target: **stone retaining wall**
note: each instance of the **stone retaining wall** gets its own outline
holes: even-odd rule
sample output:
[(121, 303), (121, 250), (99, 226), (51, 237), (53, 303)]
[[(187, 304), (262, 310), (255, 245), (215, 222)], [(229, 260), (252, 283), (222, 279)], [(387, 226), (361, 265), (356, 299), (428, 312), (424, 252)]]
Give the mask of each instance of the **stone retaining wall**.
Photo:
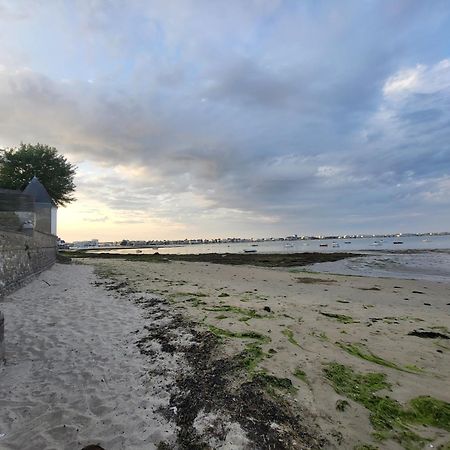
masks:
[(1, 311), (0, 312), (0, 363), (1, 365), (4, 360), (5, 356), (4, 335), (4, 317)]
[(57, 249), (57, 240), (56, 236), (36, 231), (30, 232), (30, 234), (6, 231), (0, 231), (0, 297), (13, 290), (33, 276), (50, 267), (56, 261)]

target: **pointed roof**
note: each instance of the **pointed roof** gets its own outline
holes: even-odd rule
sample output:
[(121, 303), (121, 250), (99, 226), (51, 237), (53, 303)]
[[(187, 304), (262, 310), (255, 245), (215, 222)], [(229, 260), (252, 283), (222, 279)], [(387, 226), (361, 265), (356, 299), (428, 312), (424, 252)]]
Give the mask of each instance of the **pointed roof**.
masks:
[(23, 191), (23, 193), (29, 195), (33, 198), (36, 203), (46, 203), (55, 206), (55, 204), (45, 188), (35, 175)]

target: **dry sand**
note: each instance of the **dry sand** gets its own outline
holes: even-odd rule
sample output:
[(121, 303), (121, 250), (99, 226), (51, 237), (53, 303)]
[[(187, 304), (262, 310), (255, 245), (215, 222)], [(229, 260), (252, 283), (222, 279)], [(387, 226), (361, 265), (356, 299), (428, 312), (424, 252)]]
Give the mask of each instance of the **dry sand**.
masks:
[(159, 406), (168, 404), (168, 394), (162, 386), (153, 384), (148, 375), (148, 364), (134, 344), (136, 337), (135, 330), (143, 327), (142, 310), (130, 301), (114, 298), (104, 290), (91, 284), (95, 281), (92, 267), (80, 265), (56, 265), (31, 283), (5, 299), (0, 305), (5, 317), (6, 364), (0, 368), (0, 448), (23, 450), (55, 449), (81, 449), (84, 445), (99, 443), (106, 449), (132, 449), (155, 448), (153, 444), (174, 437), (174, 427), (155, 411)]
[[(405, 405), (413, 397), (428, 395), (450, 403), (450, 341), (443, 339), (424, 339), (407, 334), (419, 328), (439, 330), (446, 334), (449, 327), (449, 285), (431, 282), (325, 275), (251, 267), (179, 262), (146, 263), (117, 260), (87, 260), (101, 275), (115, 278), (115, 284), (107, 280), (95, 282), (90, 266), (57, 266), (41, 275), (39, 279), (7, 298), (0, 306), (5, 315), (7, 363), (0, 371), (0, 437), (0, 449), (79, 449), (83, 445), (100, 442), (106, 449), (147, 449), (164, 440), (171, 447), (177, 438), (181, 448), (194, 448), (194, 443), (206, 442), (213, 448), (352, 448), (368, 443), (376, 448), (396, 449), (402, 447), (391, 438), (380, 443), (373, 441), (369, 411), (360, 404), (337, 394), (324, 375), (326, 364), (336, 362), (352, 367), (356, 372), (384, 372), (392, 388), (381, 392)], [(236, 369), (236, 358), (252, 340), (247, 338), (223, 337), (222, 345), (208, 344), (215, 337), (208, 331), (239, 333), (255, 332), (268, 337), (261, 347), (265, 356), (250, 374)], [(267, 374), (291, 381), (296, 390), (261, 393), (254, 374), (263, 371)], [(348, 353), (340, 345), (357, 344), (364, 350), (395, 364), (396, 368), (383, 366)], [(450, 440), (449, 432), (437, 428), (415, 427), (415, 431), (431, 440), (435, 447)], [(328, 314), (348, 315), (354, 322), (342, 323)], [(349, 407), (343, 412), (336, 409), (336, 401), (349, 400)], [(293, 376), (297, 368), (305, 373), (304, 381)]]

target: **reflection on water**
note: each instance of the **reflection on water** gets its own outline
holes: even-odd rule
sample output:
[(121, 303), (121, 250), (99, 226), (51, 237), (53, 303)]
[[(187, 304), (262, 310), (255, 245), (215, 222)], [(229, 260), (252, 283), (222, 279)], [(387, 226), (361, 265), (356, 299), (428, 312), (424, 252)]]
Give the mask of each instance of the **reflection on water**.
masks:
[(428, 280), (450, 283), (450, 251), (440, 250), (442, 251), (435, 251), (412, 253), (395, 253), (371, 255), (347, 259), (334, 262), (319, 263), (307, 267), (304, 269), (314, 271), (347, 275), (355, 275), (379, 277), (385, 277)]

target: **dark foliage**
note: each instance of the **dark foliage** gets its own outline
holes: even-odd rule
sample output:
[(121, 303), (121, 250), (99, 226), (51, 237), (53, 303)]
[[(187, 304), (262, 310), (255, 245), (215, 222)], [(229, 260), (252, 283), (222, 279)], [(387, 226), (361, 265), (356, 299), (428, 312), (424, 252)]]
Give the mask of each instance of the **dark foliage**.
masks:
[(19, 147), (5, 150), (0, 155), (0, 187), (8, 189), (23, 189), (35, 175), (44, 186), (56, 205), (63, 206), (75, 200), (71, 194), (75, 191), (75, 185), (73, 179), (76, 172), (76, 167), (67, 161), (65, 157), (59, 154), (56, 149), (39, 143), (35, 145), (22, 143)]

